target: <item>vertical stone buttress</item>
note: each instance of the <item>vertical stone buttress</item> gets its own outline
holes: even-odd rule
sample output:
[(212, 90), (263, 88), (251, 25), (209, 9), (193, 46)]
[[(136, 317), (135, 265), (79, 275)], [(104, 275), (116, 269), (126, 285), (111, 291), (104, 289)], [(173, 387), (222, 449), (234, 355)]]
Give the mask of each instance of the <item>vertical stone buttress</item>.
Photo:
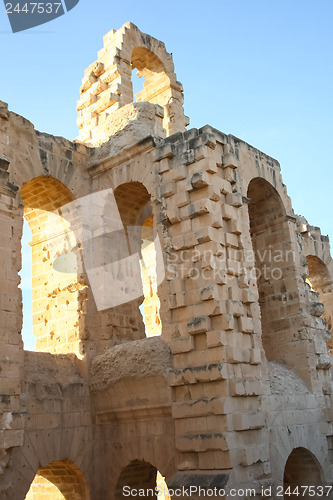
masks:
[[(225, 481), (231, 470), (235, 452), (243, 456), (242, 461), (252, 461), (246, 450), (233, 450), (228, 435), (233, 430), (243, 430), (249, 421), (248, 429), (261, 429), (264, 425), (264, 418), (259, 409), (259, 397), (263, 392), (260, 368), (261, 358), (260, 325), (255, 315), (256, 310), (254, 304), (257, 298), (243, 278), (241, 262), (237, 261), (231, 250), (242, 250), (241, 228), (238, 211), (243, 204), (242, 197), (237, 193), (233, 193), (235, 162), (230, 161), (223, 148), (224, 136), (216, 138), (208, 127), (200, 130), (191, 130), (182, 137), (178, 136), (165, 140), (163, 146), (157, 149), (157, 161), (161, 178), (162, 220), (168, 226), (169, 242), (167, 272), (169, 288), (169, 304), (161, 309), (162, 317), (164, 338), (168, 340), (174, 356), (174, 370), (169, 380), (173, 388), (173, 400), (172, 413), (175, 420), (176, 438), (176, 449), (180, 454), (179, 473), (203, 476), (206, 470), (225, 476)], [(260, 457), (262, 469), (268, 458), (260, 446), (257, 451)], [(242, 414), (250, 409), (250, 417), (245, 421)]]
[[(23, 416), (19, 413), (20, 405), (21, 383), (23, 376), (23, 345), (21, 336), (22, 318), (22, 300), (21, 291), (18, 287), (20, 279), (18, 275), (21, 265), (20, 241), (22, 236), (22, 206), (18, 206), (16, 199), (16, 188), (8, 182), (10, 160), (4, 153), (6, 149), (6, 144), (0, 142), (0, 224), (1, 238), (0, 245), (1, 255), (0, 278), (0, 382), (1, 389), (0, 402), (0, 412), (2, 416), (2, 427), (0, 431), (0, 479), (1, 481), (2, 469), (7, 465), (9, 458), (8, 450), (14, 447), (23, 445)], [(0, 132), (7, 132), (9, 115), (7, 106), (0, 102)], [(0, 137), (7, 137), (3, 133)]]

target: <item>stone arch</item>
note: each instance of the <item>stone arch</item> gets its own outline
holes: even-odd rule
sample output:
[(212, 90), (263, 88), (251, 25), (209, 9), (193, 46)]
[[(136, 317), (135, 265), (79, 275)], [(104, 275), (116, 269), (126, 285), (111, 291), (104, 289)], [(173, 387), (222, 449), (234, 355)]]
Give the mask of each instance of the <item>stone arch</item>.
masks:
[[(315, 456), (307, 449), (303, 447), (299, 447), (293, 449), (287, 460), (284, 471), (283, 486), (285, 492), (289, 487), (291, 492), (295, 491), (295, 495), (292, 494), (284, 497), (289, 498), (298, 498), (299, 494), (296, 493), (298, 487), (300, 492), (301, 486), (324, 486), (324, 476), (320, 464)], [(313, 498), (314, 494), (302, 496), (308, 499)]]
[(33, 332), (37, 339), (36, 350), (56, 353), (75, 352), (80, 355), (80, 315), (85, 297), (85, 291), (86, 285), (79, 272), (82, 267), (79, 251), (73, 254), (72, 250), (76, 248), (77, 244), (72, 222), (63, 209), (74, 201), (74, 196), (68, 188), (58, 180), (48, 175), (37, 177), (24, 184), (21, 189), (21, 195), (24, 206), (24, 215), (31, 229), (33, 238), (31, 243), (33, 264), (32, 273), (33, 303)]
[(68, 460), (50, 462), (47, 466), (39, 468), (26, 496), (24, 500), (89, 500), (90, 496), (87, 482), (82, 472), (74, 463)]
[(104, 38), (104, 43), (113, 40), (115, 33), (121, 34), (121, 41), (119, 45), (123, 57), (126, 61), (130, 61), (133, 52), (136, 47), (142, 47), (152, 52), (161, 62), (170, 78), (172, 83), (176, 83), (176, 75), (175, 75), (173, 59), (171, 54), (167, 52), (164, 42), (160, 41), (153, 37), (140, 31), (137, 26), (130, 22), (126, 23), (116, 32), (112, 29)]
[(140, 225), (152, 212), (150, 204), (150, 195), (146, 187), (140, 181), (130, 181), (118, 185), (114, 190), (114, 194), (122, 221), (125, 227), (128, 226)]
[(329, 273), (333, 278), (333, 261), (331, 255), (329, 237), (322, 234), (320, 228), (316, 226), (311, 226), (303, 216), (296, 216), (297, 228), (298, 236), (303, 255), (306, 256), (310, 255), (318, 257), (326, 266)]
[[(166, 234), (161, 223), (163, 219), (160, 203), (157, 198), (158, 187), (156, 177), (152, 173), (152, 164), (146, 156), (139, 161), (116, 166), (108, 171), (108, 175), (103, 186), (104, 190), (110, 190), (119, 194), (118, 198), (125, 223), (137, 222), (140, 227), (147, 218), (153, 214), (154, 229), (161, 245), (161, 251), (160, 260), (157, 264), (158, 292), (161, 304), (160, 312), (162, 324), (166, 324), (169, 312), (167, 297), (168, 289), (165, 277), (164, 261), (166, 262), (166, 251), (167, 245)], [(145, 327), (138, 306), (138, 302), (134, 305), (129, 303), (124, 305), (122, 309), (118, 306), (116, 311), (111, 308), (97, 311), (93, 301), (88, 300), (89, 314), (86, 318), (87, 328), (93, 331), (97, 331), (96, 327), (98, 323), (98, 335), (97, 352), (102, 353), (109, 347), (119, 344), (126, 340), (137, 340), (145, 338)], [(131, 211), (125, 216), (126, 204), (130, 198), (126, 195), (122, 203), (121, 198), (121, 190), (123, 185), (132, 186), (132, 189), (138, 188), (138, 197), (142, 192), (143, 199), (137, 208), (141, 215)], [(115, 196), (110, 196), (103, 213), (107, 224), (109, 224), (108, 213), (112, 204), (111, 199), (115, 200)], [(141, 235), (139, 231), (137, 240), (141, 242)], [(137, 251), (141, 250), (138, 242)], [(143, 295), (141, 291), (141, 300), (143, 300)], [(163, 329), (160, 334), (163, 336)], [(90, 281), (90, 291), (92, 286)], [(123, 321), (123, 317), (128, 318)]]
[[(145, 325), (139, 307), (144, 299), (140, 266), (140, 258), (142, 261), (142, 229), (146, 220), (153, 217), (153, 208), (150, 194), (142, 181), (128, 180), (124, 169), (125, 176), (117, 176), (118, 183), (90, 196), (96, 199), (96, 211), (94, 215), (97, 225), (90, 240), (84, 243), (83, 251), (85, 266), (88, 275), (90, 287), (94, 296), (95, 310), (89, 316), (88, 320), (95, 330), (98, 323), (98, 351), (102, 352), (109, 347), (128, 340), (137, 340), (145, 338)], [(156, 269), (160, 267), (164, 270), (163, 263), (162, 249), (157, 236), (157, 232), (154, 227), (154, 246), (158, 245)], [(157, 288), (158, 282), (155, 278), (153, 299), (157, 301)], [(154, 275), (160, 275), (160, 283), (164, 277), (164, 273), (155, 271)], [(156, 321), (160, 325), (160, 316), (156, 314)]]
[[(254, 278), (252, 282), (257, 284), (261, 317), (261, 325), (263, 346), (268, 360), (284, 363), (288, 368), (294, 369), (312, 390), (317, 390), (319, 377), (325, 377), (331, 365), (331, 358), (327, 354), (325, 327), (324, 321), (315, 317), (318, 312), (305, 283), (306, 273), (306, 260), (301, 248), (295, 229), (296, 218), (290, 215), (289, 200), (269, 182), (261, 177), (253, 177), (249, 184), (247, 193), (250, 231), (254, 253), (253, 270)], [(323, 370), (324, 374), (318, 371)]]
[[(139, 77), (143, 76), (147, 82), (158, 74), (159, 74), (167, 79), (162, 83), (170, 85), (170, 77), (174, 71), (169, 69), (170, 76), (167, 76), (167, 70), (161, 59), (150, 49), (146, 47), (137, 45), (133, 48), (131, 56), (131, 62), (132, 68), (137, 69), (139, 73)], [(150, 101), (150, 99), (143, 99), (142, 97), (141, 101)], [(150, 89), (150, 92), (153, 92), (153, 89)], [(156, 93), (156, 87), (155, 90)]]
[[(133, 50), (131, 58), (131, 65), (133, 70), (137, 69), (137, 77), (144, 78), (143, 85), (143, 89), (136, 94), (135, 97), (137, 102), (150, 102), (162, 106), (164, 110), (163, 128), (167, 131), (167, 135), (171, 135), (171, 131), (173, 127), (172, 119), (174, 119), (171, 101), (173, 96), (174, 91), (171, 85), (171, 79), (172, 75), (168, 75), (166, 68), (159, 57), (154, 54), (151, 50), (141, 46), (137, 46)], [(134, 94), (132, 99), (134, 102)]]
[(138, 101), (161, 105), (164, 110), (163, 128), (168, 136), (176, 132), (184, 132), (188, 122), (183, 110), (183, 89), (181, 83), (177, 80), (171, 53), (167, 52), (164, 43), (142, 32), (133, 23), (127, 23), (117, 31), (111, 30), (104, 38), (104, 47), (98, 54), (98, 60), (87, 68), (81, 87), (81, 97), (78, 103), (80, 137), (81, 141), (99, 145), (110, 137), (101, 138), (100, 131), (96, 133), (99, 124), (112, 119), (113, 113), (124, 106), (133, 104), (133, 90), (131, 76), (133, 68), (137, 68), (140, 74), (146, 78), (144, 89), (140, 94)]
[(307, 258), (309, 270), (308, 280), (309, 279), (313, 288), (318, 289), (322, 288), (332, 283), (332, 280), (330, 274), (326, 265), (320, 258), (314, 255), (307, 255)]
[(292, 324), (293, 317), (298, 315), (300, 309), (296, 274), (295, 255), (291, 243), (291, 239), (285, 207), (279, 194), (271, 184), (262, 178), (257, 177), (251, 180), (248, 187), (250, 232), (254, 254), (255, 275), (259, 293), (259, 301), (261, 313), (262, 340), (267, 359), (284, 362), (286, 350), (285, 346), (294, 340)]
[[(159, 328), (158, 333), (162, 333), (160, 327), (161, 323), (159, 313), (159, 301), (157, 291), (158, 282), (156, 269), (157, 265), (156, 250), (155, 245), (158, 240), (154, 235), (156, 234), (153, 222), (153, 214), (150, 195), (144, 185), (139, 182), (134, 181), (121, 184), (114, 190), (114, 196), (122, 223), (125, 231), (125, 235), (119, 236), (127, 239), (122, 254), (125, 255), (127, 250), (128, 255), (140, 257), (134, 263), (133, 271), (137, 277), (132, 276), (132, 281), (140, 284), (140, 293), (138, 290), (133, 306), (137, 311), (137, 305), (145, 301), (144, 309), (152, 313), (148, 319), (148, 314), (144, 313), (146, 331), (148, 335), (152, 331), (156, 331), (155, 326)], [(145, 237), (145, 243), (142, 242)]]
[(18, 148), (12, 153), (8, 170), (10, 183), (15, 187), (15, 191), (33, 179), (42, 176), (50, 176), (64, 184), (73, 194), (76, 199), (80, 198), (90, 192), (91, 180), (88, 171), (82, 167), (88, 158), (90, 153), (89, 148), (82, 144), (69, 141), (61, 137), (54, 137), (48, 134), (44, 134), (35, 130), (32, 124), (23, 118), (19, 117), (24, 122), (23, 125), (29, 135), (29, 141), (23, 140), (18, 144)]
[[(24, 430), (24, 445), (13, 447), (10, 451), (10, 460), (5, 470), (4, 479), (8, 489), (4, 488), (5, 493), (3, 499), (24, 500), (29, 489), (40, 469), (50, 470), (49, 465), (61, 466), (61, 471), (70, 470), (84, 485), (88, 484), (91, 491), (97, 487), (91, 466), (94, 440), (92, 427), (75, 425), (77, 421), (70, 427), (66, 427), (64, 421), (74, 421), (71, 413), (63, 411), (59, 416), (63, 425), (52, 428), (35, 425), (29, 430)], [(45, 399), (38, 400), (33, 393), (34, 387), (38, 386), (36, 378), (41, 379), (40, 374), (34, 367), (35, 363), (38, 367), (40, 357), (42, 358), (40, 365), (44, 368), (45, 355), (49, 358), (46, 363), (56, 367), (53, 374), (49, 370), (41, 371), (43, 384), (48, 394), (55, 393), (61, 379), (71, 382), (69, 386), (63, 389), (64, 399), (64, 408), (70, 408), (74, 400), (84, 397), (89, 399), (88, 386), (82, 387), (79, 376), (73, 384), (73, 374), (59, 375), (65, 372), (64, 365), (74, 364), (74, 360), (70, 361), (70, 356), (57, 356), (41, 353), (32, 353), (26, 352), (27, 361), (32, 368), (33, 373), (38, 373), (38, 376), (27, 381), (27, 392), (25, 401), (29, 404), (29, 398), (36, 410), (45, 412), (39, 415), (43, 417), (45, 421), (56, 420), (53, 409), (59, 400), (48, 398), (49, 412), (45, 408)], [(37, 420), (37, 415), (29, 411), (26, 420), (28, 424)], [(59, 366), (59, 357), (61, 361)]]
[[(127, 491), (144, 489), (146, 493), (145, 498), (154, 499), (160, 498), (163, 500), (167, 500), (170, 498), (167, 490), (167, 485), (157, 468), (150, 463), (142, 460), (132, 460), (122, 471), (119, 476), (115, 489), (115, 499), (120, 499), (128, 497)], [(156, 488), (158, 488), (161, 494), (157, 496)]]
[[(176, 132), (181, 132), (185, 131), (185, 127), (188, 123), (188, 119), (184, 115), (183, 106), (183, 89), (181, 84), (177, 79), (171, 54), (167, 52), (164, 43), (148, 35), (143, 33), (132, 23), (126, 23), (121, 29), (123, 33), (122, 45), (120, 50), (124, 61), (130, 61), (132, 68), (137, 68), (139, 72), (139, 76), (143, 76), (147, 80), (144, 83), (144, 89), (140, 94), (138, 101), (150, 102), (158, 104), (164, 108), (164, 115), (163, 126), (168, 136)], [(128, 95), (124, 93), (124, 100), (126, 104), (133, 102), (133, 94)], [(124, 86), (126, 90), (126, 71), (124, 71)]]
[[(273, 481), (277, 484), (283, 486), (285, 469), (288, 458), (295, 449), (306, 449), (315, 459), (320, 465), (323, 475), (323, 480), (322, 484), (329, 483), (331, 475), (330, 469), (331, 463), (326, 436), (322, 434), (316, 423), (312, 422), (308, 427), (297, 425), (292, 425), (285, 427), (272, 427), (270, 438), (270, 453), (271, 463), (275, 465), (272, 471)], [(304, 407), (300, 401), (302, 410), (306, 411), (307, 406), (305, 402), (307, 398), (301, 398), (304, 402)], [(313, 398), (313, 395), (307, 397)]]
[[(332, 326), (333, 304), (333, 281), (327, 266), (320, 258), (315, 255), (307, 255), (308, 269), (308, 276), (307, 280), (310, 285), (313, 292), (311, 295), (313, 299), (311, 311), (314, 316), (322, 316), (326, 323), (326, 327), (332, 337)], [(333, 350), (333, 343), (332, 338), (328, 341), (328, 346)], [(318, 304), (318, 298), (320, 302)]]

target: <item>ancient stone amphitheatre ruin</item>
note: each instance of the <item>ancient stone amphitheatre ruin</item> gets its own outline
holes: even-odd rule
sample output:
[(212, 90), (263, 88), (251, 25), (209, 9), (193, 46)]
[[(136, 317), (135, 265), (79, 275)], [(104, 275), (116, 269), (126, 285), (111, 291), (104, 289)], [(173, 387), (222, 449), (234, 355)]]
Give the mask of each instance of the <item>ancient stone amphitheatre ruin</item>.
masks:
[[(277, 161), (239, 139), (208, 126), (198, 129), (189, 128), (183, 108), (183, 87), (176, 77), (172, 57), (161, 41), (141, 32), (131, 23), (107, 34), (97, 58), (85, 71), (78, 103), (79, 138), (74, 142), (36, 131), (28, 120), (8, 110), (8, 105), (0, 101), (0, 214), (1, 236), (0, 365), (1, 403), (0, 500), (99, 500), (144, 497), (173, 498), (332, 498), (333, 466), (332, 354), (333, 267), (328, 238), (293, 211)], [(37, 352), (24, 351), (22, 339), (22, 296), (20, 283), (22, 226), (24, 216), (32, 230), (33, 324)], [(134, 99), (131, 77), (133, 68), (145, 79), (143, 88)]]

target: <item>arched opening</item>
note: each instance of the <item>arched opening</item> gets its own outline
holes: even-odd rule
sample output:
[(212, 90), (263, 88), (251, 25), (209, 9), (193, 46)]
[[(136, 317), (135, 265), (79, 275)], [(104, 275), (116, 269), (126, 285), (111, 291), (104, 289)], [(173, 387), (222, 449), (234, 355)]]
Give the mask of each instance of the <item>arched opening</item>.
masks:
[[(76, 240), (68, 213), (64, 208), (74, 200), (74, 196), (69, 189), (56, 179), (49, 176), (40, 176), (23, 185), (21, 190), (21, 194), (24, 205), (24, 216), (28, 223), (32, 234), (31, 246), (32, 250), (32, 299), (33, 333), (37, 340), (36, 345), (36, 350), (57, 353), (75, 352), (80, 353), (80, 340), (79, 325), (81, 304), (80, 291), (87, 286), (79, 281), (79, 263), (72, 251), (76, 246)], [(62, 255), (61, 265), (55, 265), (56, 259)]]
[(34, 351), (36, 347), (36, 339), (33, 334), (32, 311), (32, 251), (31, 247), (32, 235), (29, 225), (24, 218), (23, 227), (23, 231), (21, 243), (22, 267), (20, 272), (21, 282), (20, 287), (22, 290), (23, 314), (22, 337), (25, 351), (26, 350)]
[[(98, 54), (98, 59), (86, 69), (80, 90), (81, 96), (78, 102), (78, 123), (80, 130), (79, 140), (90, 145), (98, 146), (109, 140), (110, 134), (122, 130), (137, 113), (155, 113), (154, 125), (154, 135), (161, 137), (169, 136), (175, 133), (185, 131), (190, 119), (184, 115), (183, 103), (184, 101), (183, 86), (177, 79), (171, 54), (167, 52), (164, 44), (144, 33), (140, 32), (136, 26), (131, 23), (127, 23), (118, 31), (111, 30), (104, 38), (104, 47)], [(132, 105), (135, 100), (139, 103), (147, 102), (161, 106), (164, 112), (156, 107), (144, 105)], [(116, 113), (115, 120), (111, 119), (112, 113)], [(123, 106), (128, 106), (125, 110), (121, 111)], [(138, 71), (133, 76), (133, 69)]]
[[(114, 192), (115, 199), (124, 230), (124, 235), (120, 234), (118, 240), (125, 239), (122, 251), (119, 251), (120, 258), (129, 255), (134, 257), (133, 264), (131, 271), (130, 281), (137, 284), (136, 296), (130, 293), (132, 289), (130, 285), (126, 287), (129, 291), (127, 300), (125, 295), (124, 301), (132, 303), (133, 307), (127, 311), (133, 316), (142, 315), (144, 322), (144, 328), (147, 336), (157, 335), (161, 334), (161, 324), (159, 312), (160, 306), (157, 290), (158, 285), (157, 274), (157, 249), (155, 244), (156, 240), (153, 224), (153, 216), (149, 193), (143, 185), (137, 182), (131, 182), (120, 185)], [(123, 269), (118, 273), (124, 281), (127, 272)], [(122, 265), (120, 259), (119, 270)]]
[(122, 472), (119, 476), (115, 490), (115, 498), (118, 500), (129, 497), (131, 498), (136, 496), (151, 499), (170, 500), (170, 497), (165, 479), (156, 467), (147, 462), (136, 460), (130, 463)]
[(140, 77), (136, 68), (135, 67), (132, 71), (132, 76), (131, 78), (133, 90), (133, 102), (139, 102), (139, 99), (137, 99), (137, 95), (142, 91), (144, 91), (144, 86), (145, 78), (141, 75)]
[(298, 340), (293, 337), (294, 333), (292, 318), (299, 314), (299, 302), (294, 255), (291, 247), (290, 234), (285, 210), (281, 199), (277, 192), (268, 182), (261, 178), (255, 178), (250, 183), (248, 188), (250, 229), (254, 254), (254, 262), (255, 266), (253, 273), (257, 281), (261, 314), (262, 340), (267, 359), (284, 362), (287, 351), (286, 345)]
[(153, 222), (153, 215), (151, 215), (143, 223), (142, 229), (141, 262), (141, 273), (143, 289), (144, 299), (143, 305), (144, 309), (143, 313), (146, 331), (147, 337), (159, 335), (161, 334), (160, 306), (160, 301), (158, 296), (157, 283), (157, 263)]
[(88, 486), (84, 476), (79, 468), (72, 462), (67, 459), (62, 461), (55, 461), (46, 466), (39, 469), (35, 477), (24, 500), (89, 500), (90, 496)]
[(143, 47), (135, 47), (132, 53), (131, 62), (133, 70), (138, 69), (133, 79), (132, 75), (132, 82), (134, 94), (133, 97), (133, 101), (142, 102), (149, 102), (157, 104), (165, 108), (165, 114), (163, 122), (163, 127), (168, 131), (168, 124), (170, 120), (167, 105), (172, 98), (172, 88), (170, 83), (170, 79), (167, 74), (163, 63), (153, 52)]
[[(333, 300), (333, 286), (330, 274), (324, 262), (316, 256), (312, 255), (307, 256), (309, 274), (307, 280), (311, 288), (314, 293), (312, 310), (314, 315), (323, 317), (326, 322), (326, 327), (332, 337), (332, 322)], [(332, 339), (328, 342), (328, 346), (332, 351), (329, 353), (333, 354), (333, 341)], [(318, 300), (316, 296), (318, 296), (319, 300), (324, 306), (324, 312), (320, 307), (320, 303), (318, 306)]]
[(289, 456), (285, 466), (283, 482), (284, 480), (284, 486), (285, 498), (297, 498), (301, 497), (307, 499), (314, 498), (313, 492), (308, 496), (306, 491), (302, 486), (324, 486), (324, 479), (320, 464), (314, 455), (308, 450), (302, 447), (299, 447), (294, 449)]

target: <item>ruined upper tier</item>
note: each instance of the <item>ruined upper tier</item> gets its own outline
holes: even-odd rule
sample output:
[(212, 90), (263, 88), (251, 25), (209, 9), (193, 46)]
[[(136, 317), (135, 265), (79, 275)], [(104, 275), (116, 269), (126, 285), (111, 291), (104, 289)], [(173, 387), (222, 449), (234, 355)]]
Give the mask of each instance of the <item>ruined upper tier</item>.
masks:
[[(78, 140), (97, 146), (108, 140), (111, 135), (123, 128), (124, 124), (133, 119), (133, 103), (136, 99), (137, 103), (148, 102), (155, 104), (157, 121), (160, 122), (159, 130), (154, 132), (159, 137), (165, 137), (178, 132), (184, 132), (190, 120), (184, 115), (183, 104), (183, 85), (177, 80), (171, 53), (167, 52), (164, 43), (142, 32), (133, 23), (126, 23), (118, 31), (112, 30), (104, 36), (104, 48), (99, 51), (97, 60), (86, 69), (80, 90), (81, 96), (77, 104), (78, 114), (78, 125), (80, 129)], [(134, 100), (132, 80), (132, 72), (136, 68), (138, 76), (144, 78), (142, 90), (136, 94)], [(126, 106), (125, 110), (119, 111)]]

